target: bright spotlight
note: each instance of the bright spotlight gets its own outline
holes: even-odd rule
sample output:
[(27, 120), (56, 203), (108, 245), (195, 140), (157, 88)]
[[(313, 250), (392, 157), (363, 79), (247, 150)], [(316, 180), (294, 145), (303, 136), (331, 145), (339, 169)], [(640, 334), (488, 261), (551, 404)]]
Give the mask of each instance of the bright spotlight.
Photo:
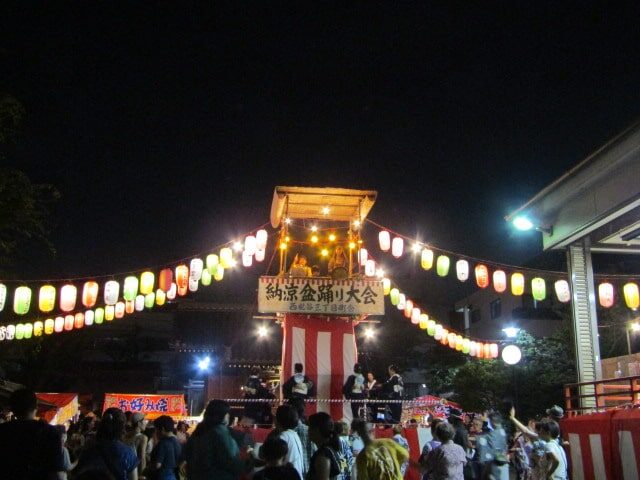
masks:
[(285, 218), (285, 224), (291, 224), (291, 219), (289, 218)]
[(260, 338), (264, 338), (268, 336), (269, 334), (268, 329), (265, 325), (258, 327), (257, 332), (257, 333)]
[(417, 243), (412, 246), (412, 251), (415, 253), (419, 253), (421, 251), (422, 247), (418, 244)]
[(502, 330), (508, 338), (516, 338), (520, 330), (520, 328), (514, 327), (507, 327), (502, 329)]
[(317, 232), (318, 228), (316, 225), (314, 225), (311, 227), (311, 231), (313, 232)]
[(534, 226), (532, 222), (526, 217), (522, 216), (518, 216), (513, 219), (513, 224), (515, 228), (522, 231), (526, 231), (531, 230)]
[(373, 339), (375, 336), (375, 332), (373, 328), (372, 328), (369, 327), (364, 330), (364, 335), (366, 339)]
[(329, 252), (327, 248), (321, 250), (321, 256), (325, 257), (328, 256)]
[(353, 223), (353, 225), (355, 228), (359, 228), (361, 224), (359, 220), (355, 220)]
[(210, 357), (208, 356), (205, 357), (198, 361), (198, 368), (202, 371), (206, 370), (210, 367), (211, 361)]
[(329, 236), (329, 241), (333, 242), (334, 241), (336, 240), (336, 235), (332, 233)]
[(385, 274), (384, 270), (382, 269), (378, 269), (376, 272), (376, 276), (379, 278), (383, 278)]
[(322, 210), (322, 212), (324, 215), (328, 215), (330, 211), (330, 208), (328, 207), (323, 207)]
[(507, 345), (502, 351), (502, 358), (505, 363), (509, 365), (514, 365), (518, 363), (522, 358), (522, 354), (520, 348), (515, 345)]
[(237, 241), (233, 243), (233, 249), (237, 252), (243, 250), (243, 245), (241, 242)]
[(640, 324), (639, 322), (635, 322), (631, 324), (631, 330), (636, 332), (640, 331)]

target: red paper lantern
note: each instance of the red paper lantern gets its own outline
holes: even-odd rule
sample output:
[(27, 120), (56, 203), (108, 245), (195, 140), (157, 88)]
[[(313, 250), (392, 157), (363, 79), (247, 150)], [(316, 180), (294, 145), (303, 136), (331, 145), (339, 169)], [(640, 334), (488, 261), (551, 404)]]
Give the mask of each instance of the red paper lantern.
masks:
[(171, 287), (173, 280), (173, 272), (170, 268), (165, 268), (160, 271), (158, 281), (158, 287), (165, 292), (168, 292)]
[(80, 312), (79, 312), (75, 314), (74, 319), (74, 328), (77, 329), (83, 328), (85, 321), (85, 317), (84, 313)]
[(175, 270), (176, 282), (178, 295), (182, 296), (186, 295), (188, 290), (189, 274), (189, 268), (185, 265), (178, 265)]
[(488, 287), (489, 283), (489, 272), (487, 266), (482, 264), (480, 264), (475, 267), (476, 282), (479, 288), (484, 288)]

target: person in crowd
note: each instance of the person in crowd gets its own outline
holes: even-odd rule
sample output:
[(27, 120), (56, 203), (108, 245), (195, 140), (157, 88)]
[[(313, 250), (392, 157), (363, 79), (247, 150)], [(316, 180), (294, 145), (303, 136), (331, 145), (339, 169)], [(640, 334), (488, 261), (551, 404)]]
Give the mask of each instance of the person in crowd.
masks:
[(483, 476), (497, 480), (509, 480), (509, 461), (507, 451), (507, 435), (503, 427), (502, 416), (497, 412), (491, 412), (488, 417), (489, 422), (492, 426), (492, 430), (478, 437), (477, 442), (478, 457), (482, 466)]
[(341, 452), (340, 433), (329, 415), (324, 412), (319, 412), (310, 416), (308, 422), (310, 439), (316, 444), (318, 448), (311, 459), (309, 472), (307, 476), (307, 480), (342, 480), (342, 472), (344, 471), (343, 458), (340, 453)]
[(283, 385), (283, 394), (285, 399), (297, 398), (295, 397), (305, 400), (314, 396), (314, 385), (310, 378), (303, 373), (304, 367), (302, 363), (295, 363), (294, 368), (294, 375), (289, 378)]
[[(389, 379), (382, 385), (382, 391), (387, 399), (396, 401), (402, 399), (404, 389), (402, 377), (398, 374), (398, 368), (393, 364), (388, 367)], [(389, 404), (388, 406), (390, 413), (390, 423), (401, 423), (402, 404), (399, 402), (394, 402)]]
[(125, 434), (126, 418), (122, 410), (115, 408), (108, 408), (104, 413), (98, 427), (94, 444), (86, 447), (81, 454), (76, 469), (79, 474), (85, 472), (98, 470), (109, 473), (118, 480), (138, 480), (138, 459), (133, 449), (122, 441)]
[[(403, 430), (402, 425), (398, 424), (393, 426), (393, 432), (394, 434), (392, 438), (396, 443), (406, 449), (408, 454), (410, 453), (410, 449), (409, 444), (407, 440), (403, 435)], [(408, 460), (400, 465), (403, 478), (406, 471), (409, 464)]]
[[(243, 423), (259, 424), (263, 425), (269, 423), (271, 419), (271, 405), (267, 402), (249, 402), (245, 404), (243, 416), (244, 415)], [(244, 392), (244, 398), (248, 400), (255, 400), (268, 399), (272, 397), (268, 389), (264, 386), (260, 377), (261, 372), (258, 367), (253, 367), (245, 385), (243, 388)]]
[(174, 430), (174, 421), (169, 415), (162, 415), (154, 420), (154, 424), (156, 431), (158, 441), (151, 454), (150, 470), (155, 473), (154, 477), (158, 480), (177, 480), (176, 472), (180, 464), (182, 448), (176, 437)]
[(346, 461), (345, 469), (343, 472), (343, 480), (349, 480), (352, 478), (352, 472), (355, 461), (355, 458), (353, 453), (349, 435), (350, 431), (349, 425), (346, 422), (340, 421), (335, 424), (340, 433), (341, 455)]
[[(546, 415), (547, 413), (548, 418), (556, 422), (560, 429), (560, 423), (564, 416), (564, 411), (561, 407), (557, 405), (553, 405), (552, 407), (546, 410)], [(569, 447), (569, 441), (563, 441), (561, 429), (559, 435), (557, 439), (558, 443), (562, 446)]]
[(421, 452), (418, 463), (425, 470), (422, 476), (422, 480), (428, 480), (429, 478), (428, 474), (426, 471), (426, 460), (429, 453), (433, 450), (437, 448), (441, 445), (441, 441), (438, 440), (436, 436), (436, 429), (438, 424), (444, 421), (443, 419), (437, 417), (433, 417), (430, 423), (430, 430), (432, 439), (426, 442)]
[(318, 265), (313, 265), (311, 268), (312, 273), (312, 277), (320, 277), (321, 273), (320, 268)]
[(317, 449), (316, 445), (310, 440), (308, 426), (304, 423), (305, 417), (305, 403), (303, 399), (299, 398), (291, 398), (288, 402), (296, 411), (298, 415), (298, 424), (294, 429), (300, 439), (304, 452), (304, 466), (303, 471), (307, 474), (309, 470), (310, 460)]
[(560, 429), (557, 422), (551, 419), (547, 419), (541, 422), (540, 431), (540, 438), (545, 442), (545, 456), (548, 462), (546, 474), (546, 478), (550, 480), (565, 480), (568, 478), (567, 473), (567, 458), (564, 450), (558, 441), (560, 433)]
[(352, 429), (357, 432), (364, 443), (365, 447), (358, 455), (356, 460), (357, 480), (401, 480), (403, 477), (401, 470), (401, 465), (409, 459), (408, 451), (390, 439), (378, 439), (374, 440), (371, 436), (372, 424), (368, 423), (361, 419), (355, 419), (352, 423)]
[(465, 450), (459, 445), (453, 442), (455, 434), (455, 430), (452, 425), (444, 421), (441, 421), (436, 424), (435, 431), (435, 437), (441, 443), (438, 447), (431, 450), (427, 455), (424, 461), (425, 471), (429, 480), (464, 480), (463, 468), (467, 461)]
[(64, 462), (63, 460), (64, 468), (64, 473), (62, 476), (63, 480), (67, 478), (69, 472), (75, 468), (77, 462), (71, 462), (70, 453), (66, 446), (67, 436), (67, 428), (63, 425), (57, 425), (54, 427), (59, 434), (62, 447)]
[[(372, 399), (378, 399), (378, 396), (381, 386), (377, 381), (373, 372), (368, 372), (367, 375), (366, 393), (366, 397)], [(374, 403), (368, 403), (366, 406), (367, 416), (367, 420), (373, 422), (377, 421), (377, 405)]]
[(453, 440), (453, 442), (461, 446), (465, 450), (470, 447), (468, 436), (468, 432), (464, 424), (464, 421), (462, 411), (456, 408), (452, 407), (449, 411), (448, 420), (450, 424), (454, 427), (455, 433)]
[[(365, 379), (362, 373), (362, 366), (357, 362), (354, 366), (354, 373), (349, 376), (344, 384), (342, 392), (346, 399), (353, 400), (364, 400), (366, 396)], [(359, 412), (361, 409), (365, 409), (364, 403), (351, 402), (352, 419), (360, 417)]]
[(295, 277), (311, 277), (312, 273), (311, 269), (308, 265), (306, 255), (300, 254), (296, 254), (294, 258), (293, 262), (289, 271), (290, 276)]
[(299, 474), (302, 479), (307, 473), (304, 468), (304, 461), (305, 453), (300, 438), (294, 429), (298, 426), (299, 420), (298, 413), (292, 405), (285, 404), (278, 407), (276, 411), (276, 427), (273, 434), (287, 443), (287, 453), (285, 461), (291, 464)]
[[(517, 480), (529, 480), (531, 476), (531, 469), (532, 461), (531, 457), (532, 449), (532, 442), (530, 438), (521, 431), (516, 431), (513, 437), (510, 452), (512, 458), (512, 462), (516, 472)], [(535, 420), (529, 420), (528, 426), (535, 425)]]
[(0, 424), (0, 441), (2, 457), (1, 477), (19, 480), (31, 478), (56, 479), (64, 479), (64, 458), (59, 433), (51, 426), (43, 422), (36, 420), (37, 400), (35, 393), (27, 389), (21, 389), (13, 392), (9, 400), (10, 408), (15, 419), (4, 423)]
[(144, 414), (140, 412), (135, 412), (130, 415), (124, 440), (126, 444), (130, 446), (135, 452), (139, 462), (138, 467), (139, 476), (146, 470), (147, 464), (146, 460), (147, 454), (147, 449), (148, 437), (143, 433), (145, 430), (148, 422), (146, 419)]
[(251, 464), (240, 459), (238, 446), (229, 433), (228, 428), (230, 407), (228, 403), (222, 400), (211, 400), (206, 407), (202, 421), (195, 430), (185, 446), (185, 455), (187, 480), (237, 480), (241, 474), (250, 470)]
[(266, 467), (253, 475), (253, 480), (301, 480), (305, 477), (301, 477), (298, 471), (286, 460), (288, 452), (287, 443), (283, 439), (276, 437), (267, 438), (260, 451)]
[(348, 269), (348, 260), (346, 255), (342, 246), (338, 245), (335, 249), (328, 263), (328, 271), (329, 275), (337, 268), (341, 268)]
[(176, 437), (178, 441), (181, 445), (185, 445), (190, 435), (189, 432), (189, 424), (185, 421), (179, 420), (176, 426)]

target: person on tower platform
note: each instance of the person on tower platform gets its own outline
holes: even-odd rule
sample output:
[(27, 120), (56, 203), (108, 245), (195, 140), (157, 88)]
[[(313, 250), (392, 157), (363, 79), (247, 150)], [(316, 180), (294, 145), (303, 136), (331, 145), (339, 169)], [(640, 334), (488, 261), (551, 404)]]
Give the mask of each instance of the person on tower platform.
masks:
[[(390, 378), (382, 385), (382, 391), (385, 397), (390, 400), (401, 400), (403, 395), (403, 382), (402, 377), (398, 374), (398, 370), (396, 366), (392, 364), (388, 368)], [(388, 403), (391, 416), (390, 423), (399, 423), (401, 419), (402, 409), (402, 404), (398, 402)]]
[(285, 399), (298, 398), (305, 400), (314, 396), (315, 396), (314, 385), (312, 381), (303, 373), (304, 368), (302, 363), (296, 363), (294, 366), (294, 375), (289, 378), (283, 385), (283, 395)]
[[(348, 377), (343, 387), (343, 393), (346, 399), (355, 400), (361, 400), (365, 399), (365, 379), (362, 373), (362, 368), (360, 364), (356, 363), (354, 366), (354, 373)], [(365, 403), (351, 402), (352, 418), (357, 418), (361, 415), (357, 414), (362, 407), (364, 411)]]

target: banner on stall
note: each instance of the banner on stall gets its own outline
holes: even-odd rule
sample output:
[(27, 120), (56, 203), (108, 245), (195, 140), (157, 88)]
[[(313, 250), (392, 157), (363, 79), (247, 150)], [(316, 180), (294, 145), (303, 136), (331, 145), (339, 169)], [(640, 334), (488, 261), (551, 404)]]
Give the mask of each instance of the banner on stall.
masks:
[(336, 280), (304, 277), (300, 278), (272, 277), (263, 276), (259, 279), (258, 304), (258, 310), (262, 313), (290, 313), (338, 315), (384, 315), (384, 294), (382, 282), (378, 280)]
[(145, 414), (147, 418), (152, 419), (162, 415), (177, 416), (182, 416), (186, 415), (186, 408), (183, 394), (167, 394), (163, 395), (147, 394), (129, 394), (107, 393), (105, 396), (103, 411), (109, 408), (114, 407), (119, 408), (124, 411), (139, 412)]

